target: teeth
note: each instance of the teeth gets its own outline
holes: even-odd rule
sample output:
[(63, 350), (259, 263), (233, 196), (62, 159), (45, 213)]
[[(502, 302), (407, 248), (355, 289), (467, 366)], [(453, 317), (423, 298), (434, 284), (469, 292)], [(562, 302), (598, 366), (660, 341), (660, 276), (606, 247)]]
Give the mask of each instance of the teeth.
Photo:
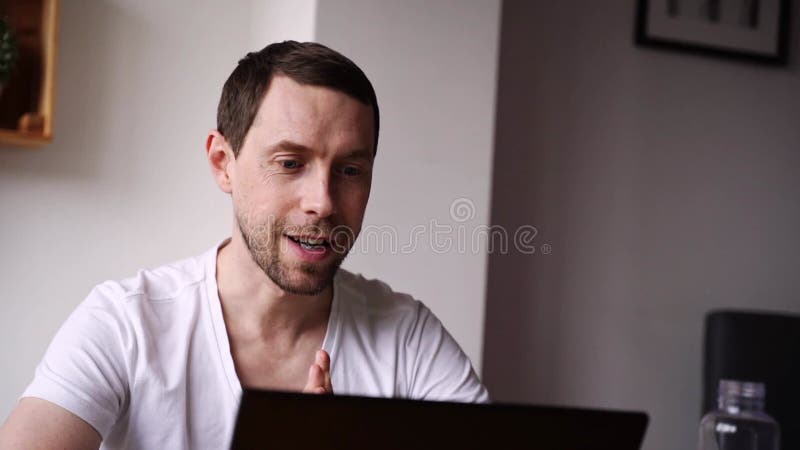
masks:
[(299, 238), (290, 236), (292, 240), (306, 247), (317, 246), (321, 245), (325, 243), (324, 239)]
[(314, 245), (304, 242), (299, 242), (299, 244), (303, 249), (311, 251), (320, 251), (324, 249), (324, 246), (320, 245)]

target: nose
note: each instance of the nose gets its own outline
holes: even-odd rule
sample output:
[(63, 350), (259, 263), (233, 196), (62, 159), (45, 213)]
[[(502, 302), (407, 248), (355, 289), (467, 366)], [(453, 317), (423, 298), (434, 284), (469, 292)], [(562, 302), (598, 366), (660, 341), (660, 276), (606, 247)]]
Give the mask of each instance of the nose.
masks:
[(306, 214), (315, 215), (319, 218), (326, 218), (330, 216), (334, 213), (334, 207), (333, 196), (331, 190), (330, 176), (323, 170), (319, 170), (305, 180), (301, 195), (301, 202), (300, 207)]

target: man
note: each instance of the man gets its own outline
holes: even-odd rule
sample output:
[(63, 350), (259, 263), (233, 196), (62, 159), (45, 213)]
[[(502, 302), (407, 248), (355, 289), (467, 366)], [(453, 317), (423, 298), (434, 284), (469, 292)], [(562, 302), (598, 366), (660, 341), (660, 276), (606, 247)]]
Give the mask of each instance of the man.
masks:
[(489, 400), (465, 355), (431, 312), (412, 297), (392, 292), (385, 284), (338, 269), (360, 230), (370, 190), (379, 129), (379, 112), (374, 90), (363, 72), (347, 58), (320, 44), (287, 41), (269, 46), (242, 59), (225, 84), (218, 110), (217, 130), (210, 132), (206, 141), (207, 159), (217, 185), (233, 199), (233, 235), (201, 256), (139, 273), (135, 278), (98, 285), (58, 331), (23, 398), (0, 430), (0, 448), (141, 448), (167, 449), (228, 447), (242, 387), (297, 391), (476, 402)]

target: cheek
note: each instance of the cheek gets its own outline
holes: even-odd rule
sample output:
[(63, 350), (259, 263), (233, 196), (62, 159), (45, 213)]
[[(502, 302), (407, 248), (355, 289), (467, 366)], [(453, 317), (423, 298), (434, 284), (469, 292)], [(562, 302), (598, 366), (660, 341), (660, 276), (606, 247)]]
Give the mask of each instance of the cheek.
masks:
[(369, 186), (368, 188), (350, 189), (343, 193), (340, 203), (340, 207), (341, 214), (350, 227), (360, 228), (365, 212), (370, 192)]
[(278, 174), (262, 172), (245, 174), (238, 179), (232, 194), (234, 205), (255, 214), (274, 214), (285, 208), (286, 204), (292, 199), (291, 193), (293, 188)]

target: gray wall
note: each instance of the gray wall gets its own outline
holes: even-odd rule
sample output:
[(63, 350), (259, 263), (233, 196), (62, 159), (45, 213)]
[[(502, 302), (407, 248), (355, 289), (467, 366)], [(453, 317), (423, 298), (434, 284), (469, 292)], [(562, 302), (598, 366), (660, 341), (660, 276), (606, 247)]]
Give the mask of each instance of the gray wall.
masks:
[(484, 365), (485, 381), (496, 400), (641, 409), (652, 415), (645, 448), (651, 450), (694, 448), (701, 398), (701, 348), (703, 315), (713, 307), (737, 307), (800, 312), (800, 148), (800, 49), (797, 32), (793, 35), (791, 67), (779, 69), (633, 47), (634, 0), (617, 0), (598, 3), (574, 0), (543, 2), (505, 0), (503, 10), (493, 193), (492, 223), (513, 228), (525, 223), (539, 227), (538, 242), (552, 244), (551, 255), (491, 254), (489, 267)]

